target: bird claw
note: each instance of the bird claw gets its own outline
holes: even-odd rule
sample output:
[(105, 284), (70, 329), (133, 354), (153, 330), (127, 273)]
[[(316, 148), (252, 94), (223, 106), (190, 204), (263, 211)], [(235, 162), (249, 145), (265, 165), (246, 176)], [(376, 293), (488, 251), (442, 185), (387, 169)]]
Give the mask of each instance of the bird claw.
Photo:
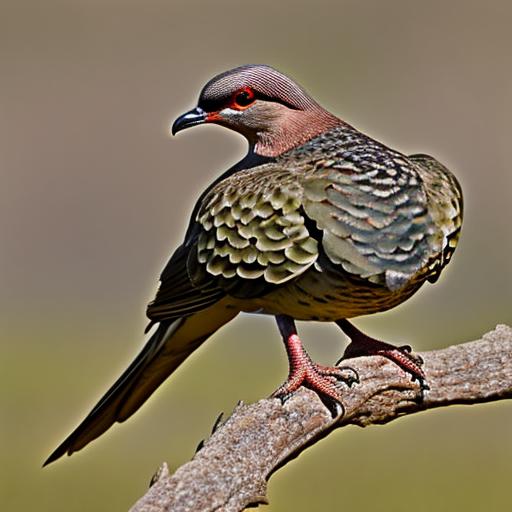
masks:
[[(303, 347), (300, 339), (297, 334), (293, 320), (289, 317), (279, 314), (276, 319), (286, 345), (290, 368), (288, 378), (271, 396), (280, 399), (283, 405), (293, 393), (302, 386), (306, 387), (316, 392), (335, 417), (344, 410), (341, 404), (342, 397), (340, 383), (345, 383), (349, 388), (355, 383), (359, 382), (359, 377), (354, 368), (325, 366), (313, 362)], [(339, 403), (339, 407), (334, 408), (331, 402)]]
[(420, 389), (420, 399), (423, 401), (424, 391), (430, 389), (426, 381), (425, 373), (421, 367), (424, 363), (423, 358), (416, 354), (412, 353), (412, 351), (405, 350), (401, 347), (394, 347), (390, 345), (391, 348), (386, 348), (376, 351), (374, 355), (381, 355), (392, 361), (405, 371), (411, 375), (411, 382), (418, 382)]
[(270, 395), (271, 398), (275, 398), (280, 400), (282, 406), (284, 406), (286, 402), (290, 399), (293, 394), (292, 392), (288, 393), (281, 391), (282, 386), (279, 388)]
[(345, 359), (364, 356), (380, 355), (390, 360), (412, 376), (412, 381), (419, 381), (422, 395), (425, 390), (429, 389), (426, 380), (425, 375), (421, 367), (424, 362), (422, 357), (413, 353), (410, 345), (395, 346), (391, 344), (372, 338), (363, 333), (346, 321), (341, 321), (337, 324), (348, 334), (352, 341), (347, 347), (343, 355), (337, 364), (339, 364)]
[(417, 354), (412, 351), (412, 347), (409, 345), (403, 345), (396, 347), (396, 349), (405, 354), (419, 366), (423, 365), (424, 361), (422, 357), (418, 354)]
[(346, 366), (339, 367), (337, 364), (336, 366), (340, 371), (340, 376), (335, 378), (340, 382), (342, 382), (347, 385), (348, 388), (352, 388), (353, 384), (359, 384), (360, 380), (358, 372), (354, 368)]
[(330, 397), (329, 396), (319, 395), (319, 397), (323, 404), (328, 409), (331, 414), (332, 419), (338, 418), (342, 418), (345, 413), (345, 408), (341, 402)]
[[(331, 415), (332, 419), (344, 416), (345, 409), (341, 401), (341, 397), (335, 398), (329, 394), (329, 395), (314, 389), (314, 390), (318, 395), (319, 398), (324, 405), (329, 411)], [(286, 383), (277, 390), (270, 396), (280, 400), (282, 407), (293, 396), (293, 392), (284, 393), (280, 390), (285, 386)], [(347, 384), (350, 388), (352, 384)], [(305, 387), (307, 387), (311, 389), (310, 385)]]
[(303, 361), (301, 365), (293, 369), (287, 381), (274, 392), (271, 396), (280, 399), (283, 405), (301, 385), (318, 393), (323, 402), (336, 417), (341, 412), (338, 410), (334, 411), (331, 402), (336, 402), (343, 409), (339, 384), (342, 383), (351, 388), (354, 384), (359, 383), (359, 376), (356, 370), (350, 367), (332, 367), (320, 365), (312, 362), (309, 358)]
[(416, 375), (412, 375), (411, 377), (411, 381), (414, 382), (418, 382), (420, 389), (421, 396), (421, 400), (419, 401), (422, 401), (424, 396), (424, 391), (427, 391), (431, 389), (429, 385), (427, 383), (425, 378)]

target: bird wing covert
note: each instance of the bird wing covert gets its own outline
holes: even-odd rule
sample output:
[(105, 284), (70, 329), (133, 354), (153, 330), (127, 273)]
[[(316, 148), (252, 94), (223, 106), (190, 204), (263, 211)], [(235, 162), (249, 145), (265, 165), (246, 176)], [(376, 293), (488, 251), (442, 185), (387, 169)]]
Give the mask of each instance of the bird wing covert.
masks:
[(261, 280), (270, 285), (281, 284), (301, 274), (315, 262), (318, 256), (318, 244), (305, 227), (305, 219), (301, 210), (302, 202), (302, 187), (293, 174), (273, 164), (267, 164), (235, 174), (219, 183), (204, 200), (197, 217), (201, 230), (197, 243), (197, 252), (189, 268), (194, 282), (202, 282), (205, 274), (219, 278), (228, 287), (236, 286), (235, 282)]
[(386, 286), (392, 290), (401, 288), (424, 266), (432, 252), (431, 237), (436, 230), (428, 210), (426, 198), (419, 175), (404, 161), (400, 162), (398, 158), (389, 165), (376, 164), (361, 166), (345, 160), (330, 160), (319, 163), (314, 171), (307, 174), (303, 179), (304, 195), (304, 210), (309, 217), (316, 221), (317, 226), (323, 233), (322, 243), (323, 249), (332, 263), (341, 265), (346, 272)]

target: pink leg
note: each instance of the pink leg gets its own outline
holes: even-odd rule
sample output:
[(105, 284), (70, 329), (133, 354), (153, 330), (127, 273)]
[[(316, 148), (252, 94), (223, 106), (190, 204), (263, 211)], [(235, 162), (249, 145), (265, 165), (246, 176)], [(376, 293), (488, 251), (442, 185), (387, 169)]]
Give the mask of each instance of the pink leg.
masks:
[(372, 355), (380, 355), (389, 359), (395, 363), (404, 370), (408, 372), (412, 375), (412, 380), (418, 380), (423, 390), (428, 388), (425, 381), (425, 375), (421, 367), (422, 361), (421, 357), (415, 356), (411, 353), (411, 347), (407, 345), (398, 347), (370, 337), (359, 330), (347, 320), (343, 319), (336, 322), (339, 327), (349, 336), (351, 342), (347, 347), (341, 360), (356, 357)]
[(341, 395), (338, 382), (343, 382), (349, 386), (358, 381), (357, 373), (353, 369), (346, 367), (330, 367), (317, 364), (313, 362), (303, 347), (292, 318), (285, 316), (275, 316), (285, 344), (289, 361), (289, 375), (287, 381), (272, 395), (285, 400), (302, 385), (307, 387), (326, 397), (333, 399), (337, 402), (341, 402)]

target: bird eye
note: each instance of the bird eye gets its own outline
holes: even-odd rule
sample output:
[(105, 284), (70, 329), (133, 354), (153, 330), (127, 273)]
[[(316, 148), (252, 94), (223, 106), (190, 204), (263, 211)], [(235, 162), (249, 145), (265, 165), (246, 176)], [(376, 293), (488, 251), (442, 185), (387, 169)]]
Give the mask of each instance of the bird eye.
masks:
[(235, 108), (242, 109), (246, 108), (252, 104), (255, 100), (255, 95), (253, 90), (249, 88), (245, 88), (238, 91), (234, 94), (233, 101), (233, 105)]

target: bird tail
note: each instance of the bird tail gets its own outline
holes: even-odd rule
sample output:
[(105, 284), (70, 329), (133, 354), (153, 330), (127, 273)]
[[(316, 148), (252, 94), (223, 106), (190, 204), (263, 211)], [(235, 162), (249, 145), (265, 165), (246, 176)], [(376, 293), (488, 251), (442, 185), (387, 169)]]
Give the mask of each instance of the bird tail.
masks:
[(139, 408), (168, 376), (197, 348), (214, 332), (237, 315), (239, 311), (225, 306), (221, 301), (214, 305), (190, 316), (160, 323), (156, 330), (137, 357), (101, 399), (89, 414), (58, 448), (50, 455), (43, 465), (45, 466), (64, 455), (78, 451), (107, 430), (116, 422), (123, 422), (136, 412)]

